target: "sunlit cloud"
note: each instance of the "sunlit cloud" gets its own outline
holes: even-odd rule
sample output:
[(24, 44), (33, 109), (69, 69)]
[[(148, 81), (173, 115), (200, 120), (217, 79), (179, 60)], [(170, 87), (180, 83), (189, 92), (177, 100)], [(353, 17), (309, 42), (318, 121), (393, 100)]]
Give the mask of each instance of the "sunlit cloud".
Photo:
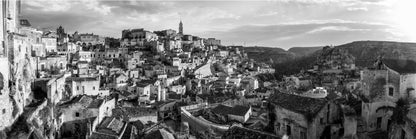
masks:
[(364, 7), (350, 7), (346, 9), (349, 11), (368, 11), (368, 8)]
[(358, 40), (373, 40), (416, 41), (416, 21), (412, 14), (416, 12), (412, 6), (416, 4), (411, 0), (231, 0), (227, 1), (211, 0), (196, 1), (180, 0), (155, 1), (151, 0), (124, 0), (120, 1), (110, 0), (24, 0), (23, 4), (23, 18), (28, 18), (33, 27), (55, 29), (61, 24), (69, 34), (76, 31), (120, 38), (122, 29), (141, 28), (152, 31), (167, 29), (173, 29), (177, 30), (179, 21), (183, 20), (185, 33), (205, 37), (216, 37), (223, 40), (224, 44), (239, 44), (273, 46), (287, 47), (291, 46), (324, 45), (328, 43), (337, 44)]

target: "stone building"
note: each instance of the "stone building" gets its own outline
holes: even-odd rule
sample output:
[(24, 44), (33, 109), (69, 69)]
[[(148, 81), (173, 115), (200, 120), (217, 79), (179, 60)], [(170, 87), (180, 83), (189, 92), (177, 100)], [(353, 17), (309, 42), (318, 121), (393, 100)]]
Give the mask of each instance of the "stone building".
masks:
[(57, 114), (59, 118), (58, 117), (59, 121), (58, 122), (60, 126), (63, 123), (78, 120), (96, 117), (98, 118), (98, 122), (102, 121), (104, 117), (112, 115), (112, 111), (115, 107), (115, 100), (114, 98), (110, 99), (94, 97), (92, 96), (80, 95), (70, 100), (57, 106), (58, 112)]
[(67, 57), (65, 56), (49, 56), (51, 57), (39, 58), (39, 59), (37, 63), (37, 70), (41, 72), (46, 72), (49, 74), (57, 74), (67, 70)]
[(212, 112), (221, 116), (224, 116), (225, 119), (229, 121), (237, 121), (243, 123), (244, 123), (249, 119), (252, 114), (252, 108), (250, 107), (239, 105), (232, 107), (225, 105), (219, 104), (221, 105), (219, 105), (212, 109)]
[(49, 53), (54, 53), (58, 52), (57, 47), (57, 38), (44, 36), (41, 39), (41, 40), (48, 54)]
[(362, 124), (364, 128), (362, 132), (368, 133), (373, 132), (386, 132), (391, 125), (391, 117), (393, 112), (389, 110), (380, 110), (386, 107), (395, 107), (396, 103), (399, 99), (403, 99), (408, 100), (411, 104), (415, 102), (416, 98), (415, 87), (416, 89), (416, 63), (412, 61), (408, 60), (398, 60), (382, 59), (378, 59), (375, 63), (374, 68), (361, 71), (362, 94), (366, 101), (363, 102), (361, 118), (362, 118), (363, 122)]
[(207, 46), (220, 46), (221, 44), (221, 40), (218, 40), (214, 38), (207, 38), (209, 39), (204, 39), (204, 45)]
[(1, 7), (0, 16), (2, 20), (0, 23), (1, 27), (0, 32), (0, 60), (2, 67), (0, 70), (0, 93), (0, 101), (2, 104), (0, 107), (0, 114), (2, 118), (0, 121), (0, 131), (3, 131), (6, 127), (10, 127), (19, 115), (23, 112), (23, 108), (32, 102), (30, 85), (34, 78), (35, 64), (34, 59), (31, 54), (31, 42), (37, 38), (30, 35), (20, 33), (28, 33), (26, 32), (20, 32), (21, 27), (19, 17), (21, 10), (21, 1), (17, 0), (8, 0), (6, 1), (2, 1), (0, 5)]
[(276, 118), (274, 123), (274, 127), (275, 133), (279, 136), (287, 135), (289, 138), (298, 139), (336, 138), (338, 134), (334, 135), (332, 134), (339, 132), (335, 130), (330, 126), (338, 119), (337, 110), (337, 106), (331, 103), (325, 99), (320, 99), (305, 97), (284, 93), (277, 92), (270, 97), (270, 103), (272, 106), (272, 111), (275, 115)]
[(82, 95), (90, 95), (94, 96), (99, 95), (103, 95), (102, 93), (106, 91), (100, 90), (100, 79), (98, 79), (95, 77), (75, 77), (73, 78), (67, 78), (72, 81), (71, 95), (73, 96)]
[(223, 139), (229, 139), (246, 138), (253, 138), (270, 139), (280, 139), (282, 138), (277, 136), (266, 132), (255, 130), (248, 128), (235, 125), (232, 125), (229, 130), (225, 132), (222, 136)]
[(158, 36), (167, 37), (173, 36), (177, 34), (176, 31), (177, 30), (169, 29), (165, 29), (167, 30), (158, 31), (154, 31), (154, 33), (158, 35)]
[(84, 34), (79, 34), (79, 40), (77, 42), (78, 45), (104, 45), (105, 41), (105, 38), (98, 35), (94, 35), (93, 33), (89, 34), (88, 33)]
[(155, 33), (142, 29), (144, 28), (140, 28), (138, 29), (131, 29), (123, 30), (122, 33), (122, 40), (127, 39), (129, 40), (134, 39), (138, 39), (144, 41), (154, 41), (158, 39), (157, 33), (156, 35)]

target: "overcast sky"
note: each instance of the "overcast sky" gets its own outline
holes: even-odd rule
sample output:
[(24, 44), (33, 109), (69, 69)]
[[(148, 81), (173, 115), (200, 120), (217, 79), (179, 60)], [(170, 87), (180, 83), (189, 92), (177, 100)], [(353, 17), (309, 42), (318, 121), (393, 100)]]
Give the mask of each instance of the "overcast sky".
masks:
[(416, 10), (414, 0), (278, 0), (256, 1), (183, 1), (172, 0), (168, 1), (151, 1), (125, 0), (119, 1), (111, 0), (23, 0), (23, 18), (28, 18), (34, 28), (56, 28), (61, 24), (69, 34), (77, 31), (83, 33), (92, 33), (105, 36), (120, 37), (122, 29), (137, 28), (144, 28), (151, 31), (167, 29), (178, 29), (178, 24), (181, 18), (184, 25), (184, 33), (204, 37), (213, 37), (221, 39), (224, 44), (269, 46), (287, 48), (297, 46), (309, 46), (336, 45), (361, 40), (416, 41), (416, 23), (415, 18)]

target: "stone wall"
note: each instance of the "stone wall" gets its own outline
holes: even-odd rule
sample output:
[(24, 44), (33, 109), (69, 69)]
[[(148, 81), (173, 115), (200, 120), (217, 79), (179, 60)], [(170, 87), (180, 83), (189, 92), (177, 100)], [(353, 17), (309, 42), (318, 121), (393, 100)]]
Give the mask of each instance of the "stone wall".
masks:
[(15, 118), (16, 117), (12, 115), (13, 107), (14, 109), (13, 105), (12, 101), (13, 101), (9, 95), (10, 95), (9, 82), (9, 78), (10, 72), (8, 67), (9, 63), (8, 59), (7, 57), (4, 57), (0, 58), (0, 65), (1, 65), (5, 68), (0, 68), (0, 103), (1, 101), (0, 110), (0, 117), (2, 117), (0, 120), (0, 130), (2, 130), (6, 127), (8, 127), (11, 125)]
[[(275, 126), (275, 133), (280, 136), (287, 134), (287, 126), (289, 125), (291, 129), (291, 134), (290, 138), (297, 139), (301, 139), (301, 132), (305, 133), (308, 139), (319, 139), (323, 133), (326, 126), (329, 126), (334, 120), (338, 120), (333, 116), (332, 115), (333, 113), (337, 113), (335, 110), (335, 106), (331, 107), (331, 105), (328, 104), (319, 111), (313, 118), (314, 119), (309, 119), (305, 116), (301, 114), (293, 112), (277, 106), (275, 108), (276, 119)], [(328, 115), (328, 110), (330, 111)], [(329, 105), (329, 109), (327, 108), (328, 106)]]
[[(293, 131), (297, 130), (301, 128), (306, 129), (308, 128), (308, 122), (306, 118), (302, 115), (279, 107), (276, 107), (275, 112), (276, 116), (275, 129), (276, 134), (281, 136), (282, 135), (287, 134), (287, 126), (288, 124), (291, 128), (291, 134), (292, 134), (291, 138), (297, 139), (300, 138), (299, 135), (300, 134)], [(285, 119), (290, 119), (290, 121), (288, 120)]]
[(411, 101), (411, 103), (415, 101), (416, 99), (415, 88), (416, 90), (416, 74), (405, 74), (407, 75), (402, 75), (400, 78), (400, 89), (398, 89), (400, 93), (400, 96), (405, 98), (409, 98)]
[(387, 70), (365, 70), (361, 71), (361, 72), (362, 92), (365, 97), (371, 101), (375, 101), (379, 100), (385, 96), (386, 92), (385, 87), (387, 83), (386, 81), (387, 79), (387, 74), (388, 74)]
[[(389, 120), (391, 115), (392, 115), (392, 111), (390, 111), (382, 108), (385, 107), (395, 107), (395, 103), (387, 101), (380, 101), (378, 102), (362, 103), (362, 111), (361, 118), (363, 119), (364, 123), (364, 127), (366, 131), (374, 131), (378, 130), (385, 131), (387, 130), (388, 120)], [(379, 129), (377, 126), (377, 118), (378, 118), (381, 117), (381, 126)]]
[(195, 70), (194, 74), (197, 75), (198, 78), (202, 78), (205, 77), (210, 76), (212, 75), (211, 68), (211, 64), (209, 61), (208, 63), (201, 67), (196, 70)]

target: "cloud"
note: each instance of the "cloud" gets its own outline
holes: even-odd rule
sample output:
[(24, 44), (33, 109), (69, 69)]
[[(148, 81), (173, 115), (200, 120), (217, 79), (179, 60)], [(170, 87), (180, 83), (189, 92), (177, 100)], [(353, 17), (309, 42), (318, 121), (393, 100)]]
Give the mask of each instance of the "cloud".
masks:
[(121, 37), (121, 30), (132, 28), (143, 28), (150, 31), (168, 29), (177, 29), (179, 20), (183, 20), (185, 33), (202, 37), (217, 37), (227, 44), (243, 44), (241, 43), (271, 46), (281, 45), (285, 46), (296, 45), (308, 45), (334, 43), (339, 43), (351, 40), (376, 39), (381, 40), (394, 38), (399, 41), (408, 39), (402, 31), (392, 27), (394, 22), (387, 11), (395, 11), (388, 5), (398, 0), (258, 0), (240, 0), (222, 1), (214, 0), (196, 1), (178, 0), (158, 1), (122, 0), (118, 1), (112, 0), (23, 0), (23, 18), (28, 18), (34, 27), (55, 29), (61, 24), (69, 34), (75, 31), (83, 33), (93, 33), (106, 36)]
[(99, 4), (105, 6), (111, 7), (111, 11), (113, 14), (122, 16), (123, 15), (136, 14), (140, 13), (141, 14), (155, 14), (160, 12), (164, 12), (169, 10), (174, 6), (174, 2), (161, 2), (141, 1), (133, 1), (135, 0), (129, 1), (113, 1), (109, 0), (111, 1), (100, 1)]
[(262, 13), (258, 16), (271, 16), (279, 14), (279, 12), (275, 11), (269, 11), (265, 13)]
[(374, 40), (372, 39), (380, 40), (393, 38), (396, 36), (385, 28), (393, 28), (389, 26), (377, 23), (353, 22), (344, 21), (332, 22), (322, 21), (320, 22), (316, 21), (313, 23), (306, 23), (310, 21), (306, 21), (305, 23), (289, 23), (273, 25), (251, 26), (242, 26), (227, 31), (217, 32), (210, 32), (210, 34), (215, 34), (215, 37), (222, 38), (224, 43), (231, 44), (263, 45), (268, 46), (290, 47), (291, 46), (307, 46), (331, 44), (338, 44), (347, 43), (348, 41), (363, 40)]
[(368, 8), (366, 7), (350, 7), (346, 9), (349, 11), (368, 11)]
[(24, 7), (25, 8), (29, 10), (40, 10), (46, 12), (55, 12), (66, 11), (72, 7), (72, 5), (70, 1), (52, 0), (32, 0), (30, 1), (23, 1)]
[(370, 31), (370, 29), (354, 29), (344, 26), (323, 26), (325, 27), (320, 27), (307, 32), (305, 33), (310, 34), (311, 34), (323, 32), (332, 31), (344, 32), (349, 31)]

